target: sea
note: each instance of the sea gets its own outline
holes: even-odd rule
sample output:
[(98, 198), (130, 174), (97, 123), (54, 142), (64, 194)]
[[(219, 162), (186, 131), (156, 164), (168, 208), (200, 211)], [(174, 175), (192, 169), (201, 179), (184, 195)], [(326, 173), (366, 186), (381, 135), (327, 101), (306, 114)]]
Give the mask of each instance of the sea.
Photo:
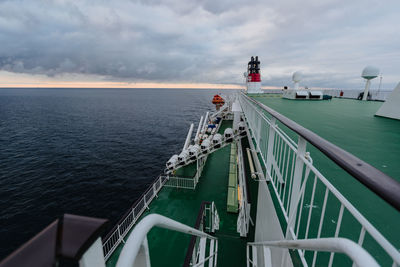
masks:
[(215, 108), (211, 102), (213, 95), (219, 93), (227, 95), (232, 94), (235, 90), (163, 89), (106, 89), (17, 88), (19, 89), (0, 89), (0, 260), (5, 257), (57, 218), (67, 213), (108, 219), (111, 228), (163, 170), (167, 160), (181, 150), (191, 123), (197, 125), (201, 115)]

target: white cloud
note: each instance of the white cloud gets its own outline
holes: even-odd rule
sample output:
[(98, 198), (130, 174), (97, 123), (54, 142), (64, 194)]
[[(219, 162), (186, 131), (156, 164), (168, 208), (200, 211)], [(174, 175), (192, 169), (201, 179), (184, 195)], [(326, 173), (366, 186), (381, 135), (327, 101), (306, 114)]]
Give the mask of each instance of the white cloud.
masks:
[(142, 81), (165, 82), (242, 83), (242, 74), (251, 55), (257, 55), (261, 58), (263, 81), (265, 85), (283, 86), (289, 84), (292, 71), (302, 69), (310, 86), (329, 87), (362, 87), (363, 83), (359, 76), (363, 66), (372, 64), (380, 67), (384, 75), (384, 86), (391, 88), (400, 80), (400, 34), (400, 27), (397, 18), (400, 5), (397, 1), (288, 1), (249, 1), (173, 0), (130, 1), (126, 0), (102, 1), (41, 0), (37, 1), (20, 0), (16, 1), (0, 1), (0, 70), (24, 74), (56, 76), (75, 73), (92, 77), (97, 76), (114, 81), (135, 82)]

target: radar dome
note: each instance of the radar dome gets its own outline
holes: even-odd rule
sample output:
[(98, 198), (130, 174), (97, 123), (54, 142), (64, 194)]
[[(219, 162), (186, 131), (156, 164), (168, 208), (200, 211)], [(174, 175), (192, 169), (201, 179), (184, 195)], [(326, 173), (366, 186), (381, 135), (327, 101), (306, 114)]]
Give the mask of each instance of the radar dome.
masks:
[(293, 73), (292, 80), (295, 82), (300, 82), (302, 78), (302, 73), (299, 71), (297, 71)]
[(361, 77), (368, 80), (376, 78), (379, 74), (380, 70), (376, 67), (372, 66), (368, 66), (363, 69)]

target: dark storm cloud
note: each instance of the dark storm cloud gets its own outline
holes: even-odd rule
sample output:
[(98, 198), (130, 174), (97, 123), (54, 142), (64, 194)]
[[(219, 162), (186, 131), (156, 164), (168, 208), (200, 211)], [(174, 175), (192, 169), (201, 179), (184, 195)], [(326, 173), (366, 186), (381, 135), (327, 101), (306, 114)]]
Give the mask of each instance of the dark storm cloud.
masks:
[(399, 7), (396, 1), (306, 1), (301, 4), (297, 1), (276, 1), (272, 3), (261, 1), (194, 1), (162, 0), (74, 1), (63, 0), (55, 1), (44, 0), (38, 1), (19, 0), (15, 1), (0, 1), (0, 69), (12, 72), (55, 76), (66, 73), (77, 73), (102, 76), (109, 80), (135, 81), (240, 83), (249, 55), (259, 55), (262, 61), (262, 72), (264, 84), (281, 86), (290, 83), (291, 72), (301, 69), (309, 86), (355, 86), (360, 84), (359, 74), (365, 65), (374, 64), (382, 69), (388, 83), (395, 83), (399, 72), (400, 56), (399, 26), (396, 13)]

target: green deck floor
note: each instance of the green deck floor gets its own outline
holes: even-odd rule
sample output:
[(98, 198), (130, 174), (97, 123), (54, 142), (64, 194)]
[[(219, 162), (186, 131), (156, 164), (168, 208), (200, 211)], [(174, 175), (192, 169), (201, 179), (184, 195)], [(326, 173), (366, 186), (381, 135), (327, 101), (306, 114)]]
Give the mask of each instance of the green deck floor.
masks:
[[(256, 100), (270, 107), (285, 116), (293, 120), (327, 140), (344, 149), (394, 178), (400, 181), (400, 121), (373, 116), (382, 104), (382, 102), (369, 101), (365, 102), (356, 100), (335, 98), (329, 101), (301, 101), (284, 99), (276, 96), (272, 97), (266, 94), (259, 96), (251, 96)], [(314, 164), (343, 195), (396, 247), (400, 248), (400, 230), (399, 226), (400, 214), (393, 208), (337, 166), (314, 147), (308, 145), (307, 149), (311, 154)], [(297, 136), (284, 126), (280, 125), (289, 135), (293, 140), (297, 141)], [(359, 232), (359, 227), (352, 228), (348, 226), (348, 232), (354, 232), (355, 237)], [(336, 220), (337, 214), (333, 214), (332, 220)], [(380, 257), (379, 253), (375, 257)]]
[[(231, 146), (229, 145), (213, 153), (209, 156), (198, 184), (195, 190), (191, 190), (171, 188), (164, 187), (159, 193), (157, 198), (150, 204), (150, 210), (145, 213), (142, 218), (147, 214), (152, 213), (160, 214), (193, 227), (202, 201), (214, 201), (216, 205), (220, 218), (220, 229), (215, 233), (218, 240), (218, 266), (245, 266), (246, 262), (246, 243), (254, 239), (254, 230), (252, 228), (248, 239), (240, 237), (236, 230), (237, 214), (230, 214), (226, 212), (226, 204), (228, 183), (229, 163), (229, 159)], [(154, 228), (148, 235), (151, 265), (154, 266), (181, 266), (184, 260), (189, 242), (191, 236), (159, 228)], [(115, 266), (118, 257), (122, 248), (121, 244), (107, 262), (107, 266)], [(219, 132), (222, 133), (227, 127), (231, 127), (232, 121), (224, 121), (221, 126)], [(257, 194), (257, 183), (251, 180), (251, 193)], [(255, 208), (251, 213), (255, 220)], [(256, 194), (252, 198), (257, 199)]]
[(194, 162), (186, 166), (184, 166), (176, 170), (176, 171), (174, 174), (175, 177), (188, 178), (193, 178), (196, 174), (197, 170), (196, 167), (196, 162)]

